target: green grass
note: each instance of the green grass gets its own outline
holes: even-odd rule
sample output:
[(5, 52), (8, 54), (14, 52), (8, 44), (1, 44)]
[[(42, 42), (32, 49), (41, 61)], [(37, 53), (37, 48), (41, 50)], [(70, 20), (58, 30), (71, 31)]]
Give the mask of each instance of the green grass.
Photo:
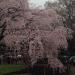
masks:
[(28, 74), (24, 73), (26, 74), (11, 74), (14, 75), (30, 75), (32, 74)]
[(31, 75), (29, 74), (20, 74), (23, 75)]
[(24, 68), (28, 66), (24, 65), (0, 65), (0, 75), (1, 75), (14, 72), (19, 71), (23, 69), (26, 69)]

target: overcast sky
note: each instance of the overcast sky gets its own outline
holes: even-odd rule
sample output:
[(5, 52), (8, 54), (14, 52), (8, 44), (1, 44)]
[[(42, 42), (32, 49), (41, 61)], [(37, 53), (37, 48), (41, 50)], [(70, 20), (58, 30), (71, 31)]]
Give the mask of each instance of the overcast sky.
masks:
[(50, 1), (53, 2), (57, 0), (29, 0), (30, 6), (31, 7), (36, 8), (34, 7), (38, 7), (41, 6), (39, 7), (44, 8), (44, 5), (46, 1)]

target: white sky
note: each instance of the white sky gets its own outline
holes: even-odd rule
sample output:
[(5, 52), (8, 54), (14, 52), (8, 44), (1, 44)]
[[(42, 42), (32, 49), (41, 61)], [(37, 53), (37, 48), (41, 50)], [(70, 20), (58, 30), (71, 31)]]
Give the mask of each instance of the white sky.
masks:
[(30, 6), (31, 7), (35, 8), (36, 7), (40, 7), (41, 5), (41, 8), (44, 8), (44, 5), (46, 1), (50, 1), (53, 2), (57, 0), (29, 0)]

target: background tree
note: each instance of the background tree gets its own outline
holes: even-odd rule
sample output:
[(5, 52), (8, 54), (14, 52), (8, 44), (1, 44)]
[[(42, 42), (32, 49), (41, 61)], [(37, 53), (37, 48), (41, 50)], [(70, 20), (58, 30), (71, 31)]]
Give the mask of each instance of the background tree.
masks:
[[(19, 50), (20, 50), (20, 49), (19, 45), (20, 47), (19, 43), (21, 39), (24, 39), (22, 38), (26, 36), (24, 34), (23, 36), (24, 32), (25, 31), (23, 31), (25, 26), (25, 22), (28, 20), (26, 20), (27, 16), (26, 16), (28, 12), (27, 13), (28, 9), (27, 11), (28, 7), (28, 5), (27, 0), (18, 0), (20, 1), (14, 0), (2, 0), (4, 1), (0, 1), (0, 9), (1, 7), (0, 15), (1, 19), (0, 23), (1, 23), (1, 27), (3, 27), (5, 28), (2, 28), (1, 33), (1, 39), (3, 37), (2, 34), (6, 37), (3, 38), (3, 43), (5, 43), (7, 47), (6, 51), (3, 52), (5, 53), (7, 57), (12, 57), (13, 56), (17, 58), (17, 56), (21, 54)], [(2, 26), (2, 25), (6, 25), (6, 27)], [(5, 29), (5, 32), (2, 30)], [(26, 11), (26, 13), (23, 12)], [(25, 17), (25, 21), (24, 19)], [(2, 48), (4, 48), (3, 46)], [(21, 34), (22, 33), (22, 36)]]
[[(61, 50), (61, 49), (66, 50), (67, 50), (68, 46), (68, 44), (67, 40), (70, 40), (71, 38), (71, 33), (72, 33), (71, 29), (70, 29), (66, 27), (63, 26), (65, 25), (61, 22), (60, 24), (60, 19), (61, 19), (59, 15), (52, 9), (48, 10), (47, 8), (47, 10), (43, 10), (35, 12), (32, 12), (33, 18), (32, 23), (29, 25), (33, 25), (31, 26), (31, 30), (33, 26), (34, 29), (30, 31), (30, 38), (32, 38), (30, 42), (29, 49), (29, 53), (31, 60), (32, 65), (36, 63), (37, 61), (37, 59), (47, 57), (48, 59), (48, 65), (49, 63), (52, 68), (57, 68), (55, 69), (60, 68), (58, 69), (63, 70), (64, 65), (62, 63), (58, 58), (58, 55)], [(56, 65), (55, 63), (56, 61)]]
[[(74, 51), (75, 47), (74, 49), (75, 44), (74, 40), (75, 42), (74, 38), (75, 40), (75, 20), (74, 22), (75, 16), (75, 1), (73, 0), (58, 0), (58, 2), (56, 2), (52, 3), (48, 2), (45, 4), (46, 8), (51, 9), (49, 8), (53, 8), (61, 17), (62, 18), (62, 22), (63, 22), (65, 27), (68, 27), (72, 29), (73, 31), (73, 39), (71, 41), (67, 41), (69, 42), (69, 46), (68, 50), (71, 51), (70, 53), (75, 53)], [(72, 55), (73, 54), (71, 54), (71, 55)]]
[(3, 9), (0, 8), (0, 55), (3, 55), (5, 52), (5, 48), (6, 46), (4, 42), (3, 43), (4, 34), (6, 26), (6, 21), (5, 23), (4, 18), (6, 15)]
[[(73, 0), (67, 0), (69, 1), (65, 0), (59, 0), (59, 4), (63, 4), (65, 7), (65, 11), (64, 9), (65, 12), (62, 11), (62, 16), (64, 17), (65, 21), (63, 21), (66, 25), (74, 31), (73, 34), (73, 38), (70, 42), (69, 40), (69, 48), (68, 48), (72, 56), (73, 55), (75, 54), (74, 48), (75, 50), (74, 45), (75, 47), (75, 39), (74, 41), (75, 37), (75, 20), (74, 22), (75, 16), (75, 1)], [(60, 12), (59, 11), (59, 13), (60, 13)]]
[[(51, 67), (55, 69), (60, 68), (58, 69), (63, 70), (64, 66), (60, 60), (58, 59), (58, 55), (60, 51), (61, 47), (62, 48), (65, 50), (67, 50), (68, 46), (68, 42), (66, 42), (72, 38), (72, 33), (71, 29), (70, 29), (66, 26), (64, 26), (64, 24), (62, 20), (62, 17), (58, 14), (57, 13), (54, 9), (50, 9), (38, 10), (40, 9), (32, 10), (26, 10), (19, 6), (23, 6), (21, 5), (23, 4), (19, 5), (12, 0), (13, 1), (8, 0), (11, 2), (5, 2), (6, 6), (5, 5), (1, 8), (5, 8), (4, 7), (6, 8), (4, 9), (7, 14), (5, 18), (4, 17), (3, 21), (6, 20), (6, 24), (7, 24), (5, 35), (6, 35), (4, 38), (6, 44), (13, 52), (14, 57), (16, 57), (21, 54), (23, 57), (26, 57), (27, 54), (29, 54), (31, 63), (31, 65), (34, 65), (37, 61), (39, 59), (43, 59), (41, 58), (47, 57), (48, 59), (48, 65), (49, 63)], [(11, 54), (12, 53), (8, 54), (11, 55)], [(14, 2), (14, 4), (12, 3)], [(25, 59), (27, 58), (23, 58)]]
[(74, 11), (75, 13), (74, 8), (75, 10), (74, 2), (75, 4), (74, 0), (58, 0), (58, 2), (51, 3), (49, 2), (50, 1), (46, 2), (45, 6), (47, 7), (45, 8), (50, 8), (48, 7), (55, 9), (59, 15), (61, 15), (63, 18), (64, 23), (69, 27), (73, 29), (74, 25), (73, 27), (74, 23), (74, 18), (75, 16)]

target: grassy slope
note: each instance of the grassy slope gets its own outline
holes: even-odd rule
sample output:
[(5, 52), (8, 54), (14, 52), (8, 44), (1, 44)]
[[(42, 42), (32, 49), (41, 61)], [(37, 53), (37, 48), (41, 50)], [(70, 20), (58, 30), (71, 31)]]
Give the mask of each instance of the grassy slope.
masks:
[(0, 65), (0, 75), (10, 73), (14, 72), (19, 71), (22, 69), (26, 69), (24, 68), (28, 66), (24, 65)]

